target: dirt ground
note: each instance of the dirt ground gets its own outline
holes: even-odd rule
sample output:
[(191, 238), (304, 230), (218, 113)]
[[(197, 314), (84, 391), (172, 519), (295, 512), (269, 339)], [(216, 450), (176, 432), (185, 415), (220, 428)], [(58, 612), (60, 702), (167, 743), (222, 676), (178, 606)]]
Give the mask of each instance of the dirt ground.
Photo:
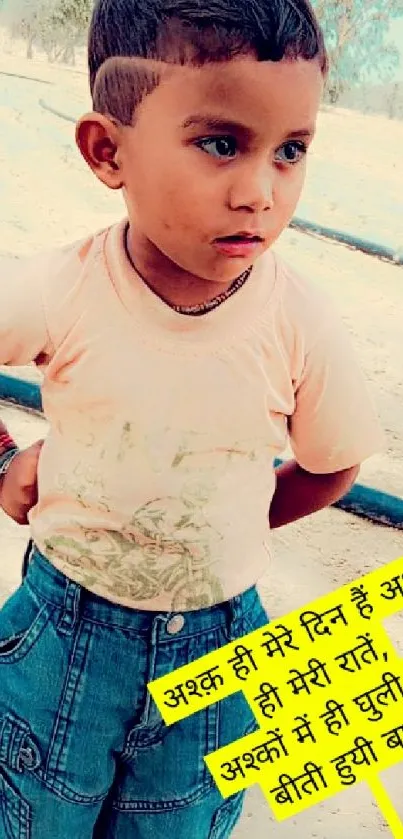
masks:
[[(120, 217), (123, 208), (118, 197), (106, 193), (89, 174), (74, 149), (73, 126), (42, 109), (39, 100), (77, 116), (87, 105), (84, 74), (24, 61), (21, 57), (0, 52), (0, 252), (27, 253), (45, 246), (75, 239)], [(385, 450), (364, 465), (360, 481), (403, 497), (403, 269), (340, 246), (289, 230), (284, 233), (276, 249), (303, 272), (327, 289), (348, 324), (386, 433)], [(318, 139), (312, 156), (310, 182), (298, 214), (394, 246), (402, 246), (403, 123), (337, 111), (321, 114)], [(287, 528), (274, 538), (274, 560), (260, 586), (270, 616), (278, 617), (403, 554), (403, 532), (374, 525), (335, 510), (327, 510), (304, 522)], [(260, 839), (272, 834), (277, 839), (339, 839), (340, 834), (352, 839), (384, 839), (390, 835), (366, 786), (359, 785), (281, 825), (275, 822), (258, 787), (249, 792), (244, 815), (234, 839), (246, 839), (252, 832)], [(0, 597), (4, 597), (18, 584), (22, 555), (28, 536), (25, 528), (19, 528), (0, 514), (1, 559), (0, 564)], [(8, 406), (1, 406), (1, 415), (20, 444), (25, 446), (47, 432), (44, 420)], [(403, 764), (383, 775), (390, 794), (403, 819)], [(393, 640), (403, 653), (403, 623), (401, 615), (388, 622)], [(3, 75), (15, 72), (40, 79), (36, 82)], [(25, 368), (17, 374), (37, 378), (36, 372)]]

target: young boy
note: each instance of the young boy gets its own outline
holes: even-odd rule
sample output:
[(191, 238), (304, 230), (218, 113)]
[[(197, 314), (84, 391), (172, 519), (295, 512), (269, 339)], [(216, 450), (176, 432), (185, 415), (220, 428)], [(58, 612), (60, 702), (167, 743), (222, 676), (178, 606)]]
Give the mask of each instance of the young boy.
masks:
[[(0, 504), (17, 521), (29, 520), (35, 545), (26, 580), (0, 612), (0, 839), (163, 839), (226, 839), (241, 813), (242, 794), (223, 802), (205, 765), (204, 756), (257, 727), (243, 697), (236, 695), (172, 727), (165, 726), (147, 691), (147, 683), (267, 623), (255, 586), (268, 564), (268, 531), (329, 505), (349, 489), (362, 461), (378, 449), (380, 433), (347, 337), (327, 300), (276, 256), (271, 247), (292, 217), (304, 183), (306, 151), (312, 140), (328, 62), (319, 28), (307, 0), (101, 0), (95, 6), (88, 43), (93, 111), (77, 124), (77, 141), (85, 160), (107, 188), (123, 190), (128, 219), (84, 242), (28, 260), (3, 264), (0, 327), (0, 363), (16, 365), (34, 360), (44, 372), (43, 403), (50, 430), (44, 443), (22, 453), (4, 436)], [(274, 472), (273, 461), (290, 439), (296, 459)]]

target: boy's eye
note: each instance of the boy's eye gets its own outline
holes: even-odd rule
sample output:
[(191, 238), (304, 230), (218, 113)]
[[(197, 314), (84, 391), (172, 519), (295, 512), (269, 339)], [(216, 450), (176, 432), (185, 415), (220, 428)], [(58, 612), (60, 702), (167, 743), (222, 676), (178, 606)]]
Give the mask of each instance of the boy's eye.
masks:
[(290, 141), (282, 145), (276, 153), (276, 161), (279, 162), (294, 165), (300, 161), (307, 153), (307, 146), (302, 141)]
[(210, 155), (218, 159), (222, 158), (231, 159), (235, 157), (237, 152), (237, 144), (235, 138), (229, 136), (227, 137), (221, 136), (223, 137), (207, 137), (197, 141), (197, 146)]

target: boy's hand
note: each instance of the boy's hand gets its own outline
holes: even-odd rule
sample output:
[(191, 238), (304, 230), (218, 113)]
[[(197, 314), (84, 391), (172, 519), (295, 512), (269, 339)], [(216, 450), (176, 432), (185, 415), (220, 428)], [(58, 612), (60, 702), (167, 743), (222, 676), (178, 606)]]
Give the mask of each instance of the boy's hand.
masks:
[(37, 501), (37, 473), (38, 461), (44, 440), (39, 440), (33, 445), (17, 454), (12, 461), (4, 477), (0, 478), (0, 506), (6, 514), (19, 524), (24, 525), (28, 524), (28, 513)]

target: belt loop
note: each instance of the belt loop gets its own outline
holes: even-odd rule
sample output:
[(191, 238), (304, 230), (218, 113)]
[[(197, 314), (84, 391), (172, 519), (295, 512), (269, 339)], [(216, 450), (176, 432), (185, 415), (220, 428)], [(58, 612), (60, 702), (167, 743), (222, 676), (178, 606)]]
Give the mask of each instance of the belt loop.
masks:
[(21, 575), (22, 575), (22, 582), (26, 578), (28, 571), (29, 564), (34, 554), (34, 543), (32, 539), (30, 539), (26, 548), (23, 560)]
[[(162, 627), (167, 624), (170, 615), (156, 613), (153, 619), (152, 623), (148, 648), (147, 674), (146, 685), (155, 680), (156, 676), (156, 666), (158, 651), (158, 643)], [(139, 726), (147, 726), (150, 722), (150, 716), (153, 704), (153, 699), (151, 694), (147, 687), (146, 691), (145, 700), (140, 719)], [(158, 719), (160, 719), (160, 714), (158, 710)]]
[(77, 625), (79, 617), (79, 611), (81, 592), (82, 591), (81, 586), (74, 582), (68, 581), (66, 585), (63, 612), (58, 624), (58, 628), (62, 635), (71, 635), (74, 631)]
[(236, 596), (227, 602), (228, 612), (228, 637), (230, 641), (237, 639), (243, 634), (243, 611), (242, 596)]

